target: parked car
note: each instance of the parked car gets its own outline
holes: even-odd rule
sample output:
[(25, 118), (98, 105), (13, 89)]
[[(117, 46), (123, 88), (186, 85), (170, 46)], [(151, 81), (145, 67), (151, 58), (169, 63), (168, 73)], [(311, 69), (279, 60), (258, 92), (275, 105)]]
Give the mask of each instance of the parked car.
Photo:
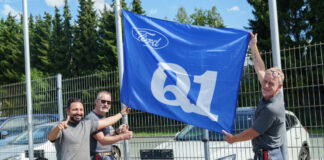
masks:
[(9, 118), (7, 117), (0, 117), (0, 125), (7, 119)]
[[(32, 134), (33, 132), (34, 152), (34, 158), (37, 159), (42, 159), (52, 160), (56, 160), (56, 152), (54, 144), (50, 142), (47, 140), (47, 136), (49, 132), (57, 122), (53, 122), (55, 123), (51, 123), (35, 126), (33, 129)], [(28, 130), (26, 130), (15, 138), (14, 140), (8, 143), (8, 145), (4, 146), (0, 146), (0, 159), (3, 160), (29, 160), (28, 150), (29, 144)]]
[[(34, 154), (34, 159), (49, 160), (56, 160), (56, 151), (54, 143), (51, 142), (47, 140), (47, 136), (50, 131), (58, 122), (52, 122), (54, 123), (50, 123), (36, 126), (33, 129)], [(0, 146), (0, 160), (29, 160), (28, 151), (28, 130), (19, 135), (17, 138), (10, 142), (5, 146)], [(121, 151), (120, 150), (117, 146), (113, 145), (113, 153), (116, 158), (116, 160), (119, 160), (121, 155)]]
[[(28, 129), (27, 116), (28, 115), (17, 115), (19, 116), (15, 116), (9, 117), (0, 124), (0, 146), (5, 145), (10, 141), (14, 139), (19, 134)], [(42, 124), (53, 122), (55, 122), (59, 120), (59, 116), (56, 114), (33, 114), (32, 118), (32, 122), (33, 126), (36, 126)]]
[[(162, 143), (153, 150), (154, 152), (159, 151), (160, 153), (168, 151), (173, 152), (174, 159), (178, 160), (191, 158), (196, 159), (204, 159), (203, 129), (190, 125), (186, 126), (186, 127), (176, 134), (174, 140)], [(252, 150), (252, 146), (251, 141), (238, 142), (233, 144), (229, 144), (224, 140), (225, 136), (219, 132), (208, 131), (209, 137), (209, 145), (210, 159), (215, 160), (248, 160), (253, 159), (254, 154)], [(309, 160), (310, 158), (310, 149), (309, 135), (307, 131), (301, 124), (295, 115), (291, 111), (286, 111), (287, 144), (287, 148), (288, 156), (290, 160), (298, 160), (296, 159)], [(236, 114), (236, 118), (234, 123), (233, 134), (237, 134), (251, 127), (253, 123), (254, 117), (255, 108), (251, 107), (245, 107), (241, 108), (238, 108)]]

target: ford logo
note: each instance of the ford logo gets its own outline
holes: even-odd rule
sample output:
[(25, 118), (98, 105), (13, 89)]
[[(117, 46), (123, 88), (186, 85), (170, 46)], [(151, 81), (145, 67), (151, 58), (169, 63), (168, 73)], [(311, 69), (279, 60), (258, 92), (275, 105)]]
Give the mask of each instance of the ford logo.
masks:
[(144, 46), (149, 46), (155, 49), (159, 49), (163, 48), (167, 46), (169, 42), (167, 37), (160, 33), (156, 31), (149, 29), (142, 28), (138, 28), (134, 29), (133, 27), (132, 34), (134, 38), (142, 43), (143, 43)]

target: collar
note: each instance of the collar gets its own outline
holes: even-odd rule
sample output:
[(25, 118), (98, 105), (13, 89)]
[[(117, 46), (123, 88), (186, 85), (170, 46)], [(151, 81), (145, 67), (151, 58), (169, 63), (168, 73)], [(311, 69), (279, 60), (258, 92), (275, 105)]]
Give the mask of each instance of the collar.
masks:
[(92, 111), (96, 116), (100, 118), (104, 118), (104, 116), (97, 114), (93, 109)]

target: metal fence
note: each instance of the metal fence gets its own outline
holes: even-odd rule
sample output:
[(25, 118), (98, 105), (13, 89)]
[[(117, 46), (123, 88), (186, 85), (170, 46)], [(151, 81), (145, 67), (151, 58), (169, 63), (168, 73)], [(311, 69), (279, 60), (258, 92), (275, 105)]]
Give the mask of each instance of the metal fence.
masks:
[[(323, 119), (324, 93), (324, 57), (323, 53), (324, 43), (318, 43), (305, 46), (300, 46), (281, 50), (281, 56), (283, 72), (285, 73), (284, 92), (285, 105), (286, 109), (294, 113), (303, 126), (288, 132), (287, 139), (291, 143), (288, 147), (288, 153), (290, 160), (294, 156), (298, 156), (303, 144), (303, 139), (307, 139), (307, 143), (310, 153), (311, 159), (321, 159), (324, 155), (324, 123)], [(134, 131), (135, 135), (129, 142), (129, 159), (143, 159), (148, 149), (165, 149), (165, 153), (172, 146), (174, 159), (204, 159), (204, 143), (201, 138), (202, 130), (177, 121), (143, 112), (134, 109), (128, 117), (128, 122), (130, 126), (130, 130)], [(62, 84), (63, 107), (65, 108), (68, 97), (76, 97), (81, 98), (84, 103), (85, 111), (85, 115), (93, 109), (97, 92), (103, 90), (108, 90), (112, 92), (112, 108), (109, 113), (108, 116), (118, 113), (120, 109), (118, 72), (108, 72), (75, 78), (63, 79)], [(33, 114), (59, 114), (59, 97), (57, 76), (41, 79), (32, 81), (32, 92)], [(17, 83), (13, 84), (0, 86), (0, 120), (19, 115), (26, 114), (27, 109), (26, 104), (25, 83)], [(252, 62), (248, 51), (244, 66), (241, 83), (238, 102), (237, 103), (238, 107), (256, 107), (261, 96), (261, 92), (260, 85), (255, 74)], [(228, 154), (228, 156), (233, 156), (232, 152), (236, 153), (236, 159), (244, 159), (252, 154), (250, 142), (231, 145), (222, 142), (220, 135), (216, 135), (210, 131), (210, 141), (208, 142), (210, 154), (210, 159), (216, 159), (217, 154)], [(0, 155), (4, 155), (10, 152), (14, 156), (20, 154), (25, 157), (25, 149), (21, 151), (17, 148), (10, 151), (5, 151), (4, 147), (12, 146), (12, 143), (7, 144), (7, 142), (2, 143), (0, 138)], [(272, 63), (271, 52), (263, 52), (262, 56), (268, 69)], [(54, 149), (45, 149), (38, 146), (47, 141), (45, 140), (34, 146), (36, 150), (42, 149), (42, 151), (55, 153)], [(119, 148), (124, 156), (123, 143), (119, 142), (115, 146)], [(303, 134), (305, 131), (303, 127), (307, 128), (308, 136)], [(295, 119), (290, 119), (288, 123), (293, 123)], [(300, 135), (299, 139), (296, 139), (296, 135)], [(185, 139), (179, 139), (181, 135)], [(245, 152), (239, 155), (238, 152)], [(120, 121), (115, 127), (121, 123)]]

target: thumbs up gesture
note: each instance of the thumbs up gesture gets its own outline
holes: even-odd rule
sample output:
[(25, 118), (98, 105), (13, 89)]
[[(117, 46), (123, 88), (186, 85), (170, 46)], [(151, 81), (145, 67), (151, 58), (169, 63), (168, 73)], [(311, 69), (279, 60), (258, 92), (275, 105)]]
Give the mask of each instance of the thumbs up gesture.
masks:
[(70, 118), (70, 116), (68, 115), (66, 120), (59, 123), (57, 126), (59, 129), (59, 130), (63, 130), (67, 128), (68, 127), (67, 123), (69, 122)]

